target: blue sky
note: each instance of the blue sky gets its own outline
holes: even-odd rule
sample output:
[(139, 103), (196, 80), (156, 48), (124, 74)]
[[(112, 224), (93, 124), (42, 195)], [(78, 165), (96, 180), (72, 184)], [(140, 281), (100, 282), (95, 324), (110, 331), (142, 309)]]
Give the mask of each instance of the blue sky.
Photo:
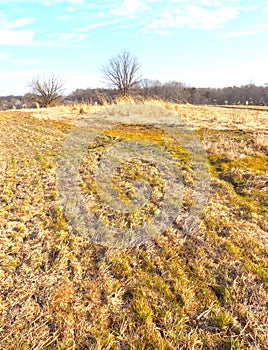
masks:
[(268, 1), (216, 0), (195, 0), (191, 1), (177, 0), (164, 1), (160, 0), (92, 0), (0, 0), (0, 95), (17, 94), (26, 94), (29, 90), (27, 83), (37, 76), (41, 77), (53, 73), (61, 77), (66, 85), (66, 94), (78, 88), (97, 87), (104, 86), (100, 69), (109, 59), (126, 49), (138, 58), (142, 66), (141, 72), (144, 78), (157, 79), (163, 82), (174, 80), (198, 87), (218, 87), (247, 84), (251, 82), (257, 84), (268, 83)]

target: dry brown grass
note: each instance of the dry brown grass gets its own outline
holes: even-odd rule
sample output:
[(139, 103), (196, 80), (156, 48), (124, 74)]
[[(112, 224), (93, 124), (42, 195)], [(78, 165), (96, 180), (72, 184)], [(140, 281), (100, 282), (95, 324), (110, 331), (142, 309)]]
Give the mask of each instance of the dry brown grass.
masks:
[(267, 124), (268, 112), (251, 110), (234, 110), (205, 106), (178, 105), (149, 101), (175, 111), (192, 126), (203, 142), (210, 163), (211, 179), (211, 194), (199, 227), (185, 235), (181, 234), (180, 225), (175, 223), (154, 241), (136, 248), (124, 250), (110, 249), (89, 242), (87, 238), (76, 233), (65, 219), (59, 206), (56, 182), (57, 159), (62, 149), (64, 141), (78, 120), (88, 117), (96, 107), (71, 108), (56, 107), (48, 110), (0, 112), (0, 349), (58, 349), (130, 349), (134, 350), (193, 349), (241, 349), (266, 350), (268, 341), (267, 312), (267, 205), (268, 201), (267, 180), (268, 163), (267, 154)]

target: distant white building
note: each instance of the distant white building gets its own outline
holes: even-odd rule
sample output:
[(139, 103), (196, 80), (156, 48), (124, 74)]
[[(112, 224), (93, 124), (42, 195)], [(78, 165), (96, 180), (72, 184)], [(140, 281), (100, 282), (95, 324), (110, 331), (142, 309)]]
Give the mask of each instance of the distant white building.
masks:
[(16, 109), (20, 109), (22, 106), (22, 101), (18, 99), (17, 99), (14, 104), (14, 106)]

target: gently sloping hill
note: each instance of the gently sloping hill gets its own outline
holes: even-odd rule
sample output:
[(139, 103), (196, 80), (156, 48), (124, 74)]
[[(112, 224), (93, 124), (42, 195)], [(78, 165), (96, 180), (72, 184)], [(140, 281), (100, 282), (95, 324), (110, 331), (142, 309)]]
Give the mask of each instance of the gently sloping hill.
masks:
[[(66, 123), (33, 118), (29, 113), (8, 112), (0, 114), (0, 315), (0, 349), (208, 349), (265, 349), (267, 345), (267, 194), (267, 132), (261, 122), (265, 117), (251, 115), (256, 123), (256, 129), (242, 131), (231, 114), (230, 130), (215, 130), (219, 110), (189, 106), (169, 106), (165, 107), (183, 110), (185, 118), (191, 120), (207, 151), (211, 173), (211, 195), (199, 226), (184, 236), (181, 232), (179, 222), (175, 223), (152, 243), (128, 250), (108, 249), (89, 242), (87, 238), (78, 234), (66, 221), (59, 206), (56, 180), (57, 158), (72, 127)], [(103, 210), (94, 195), (94, 188), (90, 174), (101, 151), (100, 147), (86, 154), (80, 167), (85, 190), (98, 210)], [(118, 193), (124, 198), (127, 188), (131, 194), (131, 173), (117, 174)], [(155, 188), (155, 203), (161, 199), (161, 181), (156, 173)], [(142, 170), (150, 177), (154, 169), (146, 167)], [(145, 129), (154, 140), (158, 137), (153, 130)], [(110, 136), (123, 137), (123, 129)], [(247, 126), (255, 125), (253, 120), (247, 120)], [(228, 119), (225, 109), (223, 120)], [(129, 129), (124, 132), (131, 137)], [(187, 200), (182, 205), (187, 209)], [(137, 160), (138, 169), (142, 168)]]

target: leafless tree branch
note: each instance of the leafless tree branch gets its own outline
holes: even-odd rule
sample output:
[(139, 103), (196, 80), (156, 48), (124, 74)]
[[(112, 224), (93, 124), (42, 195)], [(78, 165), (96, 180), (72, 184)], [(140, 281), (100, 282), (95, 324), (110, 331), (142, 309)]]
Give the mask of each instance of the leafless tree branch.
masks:
[(34, 93), (37, 97), (38, 102), (42, 105), (42, 106), (47, 107), (54, 105), (56, 102), (60, 100), (64, 91), (64, 85), (59, 77), (58, 77), (53, 74), (50, 75), (46, 77), (44, 77), (41, 81), (39, 77), (35, 78), (29, 83), (29, 87), (31, 88), (32, 93)]
[(103, 77), (110, 87), (114, 87), (119, 90), (120, 94), (124, 96), (128, 96), (132, 90), (138, 86), (142, 78), (137, 74), (141, 66), (138, 62), (137, 58), (131, 55), (131, 53), (127, 51), (123, 51), (123, 53), (115, 57), (110, 58), (107, 64), (102, 67)]

